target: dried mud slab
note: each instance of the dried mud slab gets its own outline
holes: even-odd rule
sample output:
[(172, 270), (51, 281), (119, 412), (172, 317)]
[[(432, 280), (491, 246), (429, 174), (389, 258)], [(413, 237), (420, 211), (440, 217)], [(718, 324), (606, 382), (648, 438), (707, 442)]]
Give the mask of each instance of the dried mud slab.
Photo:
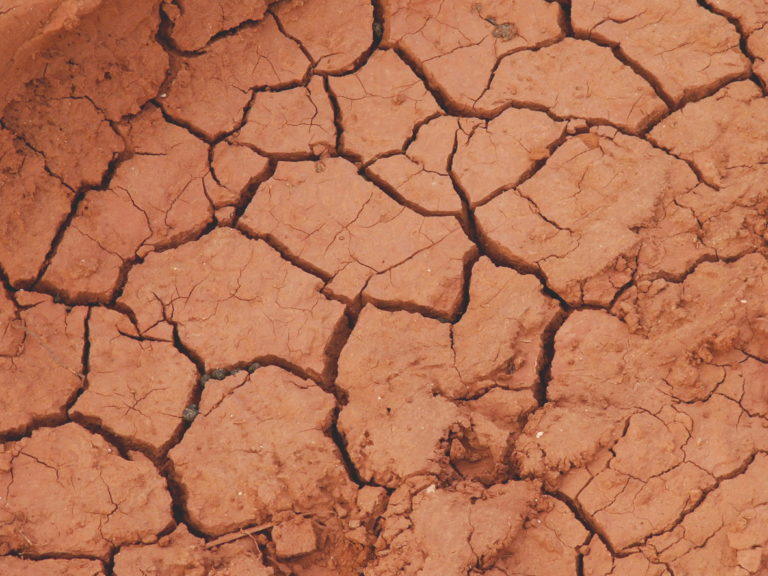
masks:
[(540, 493), (536, 484), (525, 482), (509, 482), (488, 488), (472, 483), (461, 483), (451, 488), (436, 488), (434, 483), (423, 488), (412, 496), (405, 490), (394, 493), (383, 516), (382, 530), (377, 543), (377, 556), (368, 572), (373, 576), (432, 574), (461, 576), (472, 573), (477, 569), (489, 574), (559, 574), (576, 573), (577, 550), (588, 534), (564, 504)]
[(276, 92), (258, 92), (246, 117), (246, 122), (234, 138), (236, 142), (248, 145), (264, 156), (278, 156), (288, 159), (326, 155), (335, 148), (336, 138), (333, 109), (320, 77), (314, 76), (307, 86)]
[(251, 98), (251, 91), (255, 89), (280, 88), (299, 83), (307, 72), (310, 64), (295, 41), (288, 38), (281, 33), (273, 17), (268, 14), (256, 26), (244, 28), (234, 35), (224, 37), (211, 44), (202, 54), (180, 59), (178, 71), (162, 101), (165, 111), (175, 119), (189, 126), (209, 138), (234, 130), (242, 119), (245, 108)]
[(142, 576), (146, 574), (161, 574), (165, 576), (186, 576), (190, 574), (214, 574), (218, 576), (233, 576), (245, 574), (256, 576), (272, 576), (275, 572), (263, 564), (260, 551), (255, 543), (247, 538), (213, 548), (206, 547), (205, 541), (190, 534), (185, 525), (179, 525), (171, 534), (162, 537), (156, 544), (124, 546), (115, 557), (113, 571), (115, 576)]
[(86, 388), (69, 412), (73, 417), (96, 424), (131, 443), (146, 448), (153, 454), (161, 452), (181, 428), (183, 412), (197, 383), (198, 372), (194, 364), (176, 349), (172, 342), (141, 339), (127, 317), (112, 311), (94, 307), (89, 318), (89, 369)]
[[(477, 250), (463, 232), (457, 220), (447, 217), (424, 217), (392, 200), (381, 190), (358, 175), (354, 165), (340, 157), (317, 162), (280, 163), (271, 179), (263, 184), (239, 221), (239, 226), (250, 234), (264, 238), (286, 250), (290, 255), (315, 270), (328, 280), (327, 291), (348, 301), (354, 300), (362, 291), (364, 297), (390, 303), (404, 303), (441, 314), (455, 314), (461, 300), (464, 283), (464, 267), (477, 255)], [(412, 290), (417, 281), (420, 290)]]
[[(146, 102), (157, 95), (158, 90), (165, 77), (169, 64), (168, 56), (155, 39), (160, 22), (157, 0), (116, 0), (99, 3), (98, 8), (81, 18), (75, 27), (64, 25), (56, 38), (50, 38), (48, 44), (38, 57), (45, 65), (39, 77), (29, 83), (21, 98), (31, 98), (33, 94), (51, 99), (62, 98), (88, 99), (108, 120), (117, 121), (129, 114), (136, 114)], [(65, 129), (68, 124), (82, 119), (48, 117), (48, 121)], [(26, 112), (31, 115), (35, 113), (34, 109)]]
[(732, 259), (764, 248), (768, 234), (765, 214), (768, 207), (768, 190), (765, 185), (767, 174), (768, 152), (763, 144), (767, 136), (763, 119), (768, 117), (768, 103), (757, 86), (749, 81), (731, 84), (711, 97), (688, 105), (658, 125), (649, 136), (658, 144), (692, 163), (701, 174), (703, 182), (688, 194), (679, 199), (679, 204), (692, 212), (701, 224), (700, 240), (721, 258)]
[(373, 5), (368, 0), (315, 0), (308, 2), (301, 0), (291, 0), (275, 4), (274, 13), (286, 34), (300, 43), (311, 57), (314, 71), (320, 74), (337, 74), (351, 70), (369, 49), (373, 41)]
[(264, 242), (251, 240), (230, 228), (218, 228), (201, 239), (161, 253), (150, 254), (143, 263), (132, 268), (119, 303), (129, 308), (135, 316), (141, 333), (150, 336), (154, 334), (169, 339), (172, 325), (183, 345), (203, 363), (206, 370), (248, 364), (258, 359), (277, 358), (318, 377), (324, 372), (327, 361), (325, 351), (343, 317), (343, 305), (327, 300), (319, 292), (321, 280), (289, 264)]
[(364, 67), (350, 75), (330, 78), (329, 86), (338, 104), (344, 130), (341, 136), (341, 150), (368, 162), (383, 154), (401, 151), (417, 125), (440, 113), (440, 108), (422, 82), (398, 56), (394, 51), (375, 51)]
[(0, 244), (0, 265), (13, 286), (32, 284), (40, 271), (57, 231), (69, 213), (74, 192), (46, 171), (45, 158), (24, 144), (22, 140), (14, 137), (8, 130), (0, 129), (0, 236), (3, 240)]
[(0, 451), (0, 483), (5, 500), (0, 512), (0, 550), (5, 554), (12, 551), (32, 555), (79, 555), (107, 557), (113, 547), (137, 541), (151, 541), (171, 523), (171, 501), (165, 482), (148, 459), (140, 453), (130, 453), (130, 459), (118, 454), (116, 449), (101, 437), (90, 433), (76, 424), (70, 423), (57, 428), (42, 428), (33, 432), (31, 437), (3, 445)]
[(217, 0), (213, 2), (205, 0), (163, 0), (162, 7), (163, 13), (170, 21), (171, 27), (168, 35), (176, 48), (183, 51), (194, 51), (203, 49), (219, 33), (233, 29), (246, 21), (260, 21), (264, 16), (266, 11), (272, 2), (268, 0)]
[(462, 210), (461, 198), (455, 189), (450, 173), (450, 169), (458, 135), (469, 125), (474, 125), (479, 121), (448, 116), (439, 116), (419, 126), (414, 138), (401, 153), (383, 157), (370, 164), (366, 169), (366, 175), (403, 203), (423, 214), (434, 215), (460, 214)]
[(762, 80), (764, 87), (768, 81), (768, 26), (768, 6), (761, 0), (713, 0), (707, 4), (714, 10), (733, 21), (737, 21), (741, 28), (740, 33), (747, 38), (746, 45), (747, 52), (753, 59), (753, 71)]
[(224, 140), (218, 143), (212, 150), (212, 157), (211, 168), (213, 183), (206, 181), (206, 192), (212, 203), (217, 208), (239, 204), (248, 187), (261, 181), (267, 175), (269, 168), (269, 160), (246, 146)]
[(566, 38), (556, 44), (533, 51), (516, 52), (503, 58), (497, 68), (488, 88), (475, 104), (476, 110), (484, 114), (495, 114), (511, 105), (546, 109), (562, 118), (583, 118), (594, 123), (608, 123), (633, 133), (639, 133), (667, 112), (667, 107), (645, 80), (616, 58), (610, 49), (582, 40)]
[(66, 26), (50, 38), (34, 59), (33, 69), (36, 73), (11, 100), (1, 113), (4, 126), (20, 135), (45, 157), (50, 169), (73, 188), (100, 183), (110, 161), (123, 147), (122, 141), (109, 124), (128, 114), (136, 113), (143, 104), (156, 95), (168, 68), (168, 57), (155, 38), (159, 23), (158, 2), (120, 0), (106, 3), (81, 18), (73, 30)]
[(52, 99), (47, 96), (48, 86), (40, 88), (40, 94), (32, 94), (13, 101), (4, 109), (2, 119), (5, 126), (23, 139), (31, 147), (43, 155), (48, 168), (70, 188), (76, 189), (82, 186), (92, 187), (100, 184), (110, 164), (124, 148), (124, 143), (102, 113), (85, 97), (64, 97)]
[(539, 358), (544, 333), (558, 314), (558, 306), (543, 294), (536, 278), (495, 266), (484, 258), (473, 267), (468, 310), (455, 326), (406, 312), (386, 312), (370, 306), (364, 308), (339, 360), (337, 385), (348, 394), (348, 403), (342, 408), (338, 426), (345, 439), (352, 459), (364, 480), (395, 487), (405, 478), (419, 474), (453, 475), (450, 463), (468, 477), (493, 478), (504, 471), (508, 440), (518, 429), (519, 418), (536, 406)]
[(5, 576), (37, 576), (41, 574), (47, 574), (59, 576), (104, 576), (101, 562), (95, 560), (73, 559), (52, 559), (38, 560), (24, 559), (11, 556), (1, 556), (0, 561), (0, 569)]
[(422, 72), (431, 86), (452, 106), (465, 111), (471, 109), (487, 87), (499, 59), (508, 54), (527, 48), (535, 48), (554, 43), (564, 36), (562, 25), (563, 15), (559, 4), (535, 0), (530, 2), (493, 0), (482, 3), (464, 0), (447, 3), (433, 2), (413, 2), (409, 0), (383, 0), (382, 5), (384, 21), (382, 46), (396, 48), (408, 57)]
[(765, 185), (768, 172), (765, 166), (757, 166), (750, 171), (717, 189), (702, 184), (679, 199), (680, 205), (689, 208), (701, 225), (700, 241), (713, 250), (721, 259), (733, 259), (763, 249), (768, 241), (768, 220), (764, 217), (768, 210), (768, 190)]
[(759, 574), (764, 566), (764, 551), (768, 543), (765, 527), (768, 516), (768, 496), (763, 489), (765, 476), (768, 471), (768, 461), (765, 454), (758, 454), (743, 473), (731, 479), (724, 480), (713, 492), (709, 493), (699, 507), (688, 515), (671, 531), (648, 540), (647, 554), (657, 556), (678, 574), (690, 574), (715, 571), (721, 574)]
[(19, 291), (15, 295), (18, 306), (4, 289), (0, 289), (0, 403), (2, 410), (0, 421), (0, 437), (24, 432), (32, 425), (63, 418), (68, 404), (83, 384), (83, 355), (86, 309), (80, 307), (72, 309), (52, 302), (50, 296)]
[(764, 145), (768, 134), (768, 101), (755, 83), (746, 81), (730, 84), (711, 97), (687, 105), (658, 124), (649, 134), (651, 141), (692, 163), (700, 172), (705, 183), (715, 187), (719, 187), (739, 177), (748, 176), (753, 169), (768, 162), (768, 148)]
[(458, 183), (465, 192), (471, 207), (483, 203), (503, 189), (516, 185), (531, 172), (536, 165), (549, 156), (551, 151), (565, 134), (565, 123), (551, 120), (546, 114), (530, 110), (508, 109), (496, 118), (476, 127), (466, 136), (460, 137), (453, 162), (453, 173)]
[(93, 190), (86, 193), (41, 280), (41, 285), (66, 296), (68, 300), (106, 302), (111, 300), (121, 281), (124, 265), (154, 250), (183, 242), (199, 234), (212, 218), (212, 208), (206, 195), (204, 179), (209, 172), (207, 147), (182, 128), (166, 122), (158, 109), (151, 107), (130, 126), (127, 136), (133, 156), (118, 167), (107, 190)]
[(676, 105), (682, 102), (700, 98), (718, 87), (735, 78), (748, 76), (750, 63), (740, 49), (740, 36), (731, 23), (701, 6), (694, 0), (676, 0), (672, 2), (659, 0), (612, 3), (607, 0), (590, 1), (577, 0), (572, 3), (571, 20), (575, 34), (579, 37), (619, 47), (624, 56), (653, 80), (663, 94)]
[(330, 520), (338, 506), (350, 511), (354, 506), (357, 488), (348, 477), (338, 450), (328, 434), (335, 405), (334, 398), (310, 381), (299, 378), (277, 367), (266, 367), (241, 377), (231, 376), (236, 382), (208, 382), (201, 403), (201, 411), (180, 443), (169, 452), (175, 476), (184, 491), (187, 511), (192, 524), (210, 535), (219, 535), (250, 525), (259, 525), (269, 522), (279, 523), (281, 518), (296, 513)]
[(548, 403), (530, 417), (515, 447), (515, 458), (522, 474), (546, 478), (553, 488), (573, 499), (616, 551), (623, 551), (671, 528), (726, 478), (733, 477), (768, 445), (768, 425), (741, 402), (765, 378), (754, 362), (765, 362), (768, 325), (765, 292), (768, 264), (763, 256), (749, 255), (733, 263), (703, 263), (680, 284), (660, 280), (629, 290), (614, 308), (623, 321), (602, 311), (576, 311), (557, 333), (551, 383), (548, 387)]
[(487, 246), (501, 258), (511, 263), (540, 269), (547, 278), (549, 286), (568, 302), (574, 304), (608, 305), (622, 286), (635, 277), (679, 276), (703, 256), (713, 252), (699, 244), (697, 222), (691, 212), (678, 206), (674, 201), (697, 186), (697, 177), (685, 163), (653, 147), (643, 140), (604, 127), (568, 139), (552, 155), (542, 169), (518, 188), (506, 192), (475, 211), (478, 229)]
[(612, 555), (603, 542), (594, 536), (585, 548), (587, 549), (583, 558), (583, 564), (584, 576), (611, 576), (615, 574), (621, 574), (625, 576), (673, 576), (667, 567), (656, 559), (652, 560), (640, 553), (633, 553), (616, 557)]

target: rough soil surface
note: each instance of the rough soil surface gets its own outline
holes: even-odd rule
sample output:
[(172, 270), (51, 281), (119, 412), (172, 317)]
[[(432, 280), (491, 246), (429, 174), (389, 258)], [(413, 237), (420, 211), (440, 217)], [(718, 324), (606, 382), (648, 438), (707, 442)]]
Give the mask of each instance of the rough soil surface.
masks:
[(757, 576), (768, 574), (768, 9), (763, 0), (457, 0), (116, 0), (38, 0), (0, 8), (0, 363), (0, 574), (14, 576), (396, 576)]

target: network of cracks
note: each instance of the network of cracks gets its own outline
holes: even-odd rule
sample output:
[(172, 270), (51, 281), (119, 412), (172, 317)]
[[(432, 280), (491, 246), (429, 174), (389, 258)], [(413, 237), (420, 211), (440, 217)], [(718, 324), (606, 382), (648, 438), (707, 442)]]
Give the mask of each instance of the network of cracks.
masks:
[(768, 6), (761, 0), (456, 0), (119, 0), (54, 4), (44, 13), (23, 5), (0, 13), (0, 30), (40, 22), (7, 53), (5, 75), (19, 80), (0, 89), (0, 570), (13, 576), (265, 575), (404, 575), (745, 576), (768, 571), (768, 123)]

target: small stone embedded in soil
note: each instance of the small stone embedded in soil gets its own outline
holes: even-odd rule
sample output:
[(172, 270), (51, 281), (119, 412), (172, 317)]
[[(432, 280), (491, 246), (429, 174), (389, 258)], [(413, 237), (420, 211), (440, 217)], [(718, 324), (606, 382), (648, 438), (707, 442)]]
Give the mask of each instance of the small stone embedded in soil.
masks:
[(28, 308), (18, 308), (5, 289), (0, 288), (0, 407), (0, 435), (17, 434), (26, 431), (30, 426), (45, 420), (63, 419), (67, 403), (83, 385), (82, 360), (84, 341), (86, 309), (81, 307), (69, 309), (62, 305), (53, 303), (49, 296), (39, 295), (39, 301)]
[(42, 428), (32, 433), (31, 437), (3, 445), (0, 449), (0, 485), (5, 498), (0, 513), (0, 553), (16, 552), (36, 556), (54, 555), (106, 557), (114, 546), (140, 541), (151, 541), (172, 522), (171, 501), (165, 482), (148, 459), (140, 453), (130, 453), (130, 460), (118, 454), (118, 450), (99, 436), (88, 432), (76, 424), (70, 423), (57, 428)]
[(545, 113), (520, 109), (509, 109), (484, 125), (475, 127), (466, 137), (460, 136), (453, 164), (453, 172), (458, 183), (465, 192), (470, 205), (474, 206), (487, 200), (495, 193), (506, 187), (514, 186), (541, 161), (549, 157), (550, 149), (564, 134), (566, 123), (553, 121)]
[(460, 213), (462, 209), (461, 198), (455, 189), (449, 173), (449, 165), (458, 133), (462, 128), (463, 120), (455, 117), (440, 116), (420, 126), (414, 139), (403, 153), (382, 157), (367, 167), (366, 174), (376, 182), (390, 189), (407, 204), (415, 207), (424, 213), (439, 215)]
[(246, 121), (234, 141), (252, 146), (262, 154), (288, 156), (324, 155), (335, 148), (336, 132), (331, 104), (320, 77), (314, 76), (307, 86), (276, 92), (258, 92), (246, 117)]
[(667, 107), (645, 80), (617, 59), (609, 48), (596, 45), (588, 41), (566, 38), (558, 43), (535, 51), (524, 51), (511, 54), (501, 60), (488, 89), (476, 102), (475, 109), (483, 113), (495, 113), (510, 105), (542, 107), (561, 117), (580, 117), (595, 122), (608, 123), (633, 133), (640, 132), (667, 112)]
[(150, 451), (157, 453), (172, 440), (174, 435), (182, 427), (182, 417), (189, 397), (196, 384), (198, 374), (195, 365), (175, 348), (172, 342), (141, 340), (127, 317), (118, 313), (94, 307), (89, 318), (89, 361), (88, 386), (70, 410), (71, 415), (89, 422), (95, 422), (129, 442), (148, 447)]
[[(352, 507), (357, 489), (347, 476), (340, 454), (327, 433), (334, 408), (334, 398), (309, 381), (303, 380), (277, 367), (266, 367), (246, 376), (243, 382), (220, 399), (209, 411), (200, 413), (180, 443), (169, 452), (176, 479), (184, 488), (186, 509), (193, 525), (210, 535), (220, 535), (248, 525), (256, 525), (275, 520), (282, 513), (290, 511), (328, 519), (338, 506)], [(206, 396), (219, 385), (210, 380), (203, 394), (203, 403), (208, 404)]]
[(135, 313), (140, 333), (150, 333), (160, 324), (170, 323), (177, 328), (180, 341), (201, 359), (207, 369), (244, 363), (260, 357), (279, 358), (319, 377), (325, 371), (327, 360), (325, 352), (343, 315), (343, 305), (327, 300), (319, 292), (321, 280), (291, 265), (263, 241), (250, 240), (231, 228), (218, 228), (200, 239), (177, 248), (148, 256), (144, 262), (131, 270), (120, 302)]
[(698, 98), (727, 81), (747, 75), (750, 63), (740, 49), (738, 32), (726, 19), (714, 14), (694, 0), (659, 0), (645, 1), (633, 0), (619, 4), (604, 0), (597, 1), (577, 0), (572, 3), (571, 16), (574, 31), (578, 37), (618, 46), (629, 61), (640, 67), (656, 82), (661, 90), (677, 105), (687, 99)]
[(87, 192), (63, 237), (51, 262), (42, 279), (42, 284), (75, 300), (109, 301), (119, 286), (124, 262), (146, 255), (150, 251), (188, 240), (202, 230), (212, 218), (212, 209), (205, 193), (204, 178), (208, 175), (207, 147), (182, 128), (166, 122), (158, 109), (151, 106), (131, 124), (126, 135), (134, 155), (118, 167), (107, 190), (92, 190)]
[(259, 88), (278, 88), (302, 81), (309, 67), (309, 63), (297, 44), (281, 33), (273, 17), (268, 14), (256, 26), (244, 28), (234, 35), (223, 37), (214, 42), (200, 55), (185, 58), (180, 61), (178, 71), (170, 86), (166, 97), (162, 100), (164, 109), (174, 118), (188, 125), (210, 138), (235, 129), (251, 96), (251, 90)]
[(44, 157), (27, 146), (9, 131), (0, 128), (0, 236), (3, 240), (0, 244), (0, 264), (12, 285), (28, 284), (34, 281), (44, 261), (58, 228), (69, 213), (74, 192), (46, 171)]
[(389, 47), (397, 47), (419, 66), (430, 83), (452, 105), (464, 110), (471, 109), (492, 77), (498, 59), (509, 53), (525, 48), (535, 48), (550, 44), (565, 36), (561, 24), (563, 14), (559, 4), (540, 0), (523, 1), (517, 0), (495, 0), (480, 2), (472, 0), (459, 0), (448, 3), (432, 2), (412, 2), (408, 0), (383, 0), (382, 7), (385, 25), (382, 45)]
[(160, 538), (158, 542), (146, 545), (138, 544), (122, 547), (115, 557), (113, 571), (115, 576), (141, 576), (151, 574), (167, 576), (187, 576), (191, 574), (226, 576), (236, 576), (246, 574), (250, 576), (273, 576), (273, 570), (264, 565), (261, 553), (256, 543), (249, 538), (245, 538), (208, 549), (204, 540), (191, 535), (185, 525), (180, 524), (173, 532)]
[(217, 0), (213, 2), (206, 0), (164, 0), (162, 6), (163, 13), (170, 19), (172, 25), (169, 36), (177, 48), (184, 51), (192, 51), (204, 49), (215, 35), (233, 28), (246, 21), (257, 21), (262, 19), (271, 2), (267, 0)]
[(76, 559), (47, 559), (41, 560), (25, 559), (12, 556), (0, 556), (0, 570), (4, 576), (38, 576), (42, 574), (61, 576), (104, 576), (101, 562), (96, 560)]
[[(450, 217), (424, 217), (392, 200), (383, 191), (359, 176), (354, 165), (342, 158), (330, 158), (324, 162), (325, 169), (318, 173), (314, 162), (280, 163), (273, 177), (261, 186), (238, 223), (243, 230), (283, 247), (290, 255), (329, 279), (328, 291), (351, 302), (369, 285), (371, 298), (388, 302), (403, 302), (449, 315), (454, 313), (463, 290), (465, 265), (476, 253), (476, 249), (463, 232), (458, 221)], [(415, 281), (423, 283), (424, 290), (413, 291)]]
[(350, 70), (372, 45), (373, 5), (366, 0), (313, 0), (309, 2), (302, 0), (291, 0), (275, 4), (274, 13), (288, 35), (298, 41), (310, 55), (313, 61), (315, 71), (322, 74), (329, 73), (335, 74)]
[(368, 162), (379, 155), (401, 150), (414, 131), (418, 124), (439, 113), (440, 108), (422, 82), (398, 56), (394, 51), (375, 51), (363, 68), (348, 76), (329, 78), (330, 88), (338, 103), (344, 130), (341, 139), (341, 149)]

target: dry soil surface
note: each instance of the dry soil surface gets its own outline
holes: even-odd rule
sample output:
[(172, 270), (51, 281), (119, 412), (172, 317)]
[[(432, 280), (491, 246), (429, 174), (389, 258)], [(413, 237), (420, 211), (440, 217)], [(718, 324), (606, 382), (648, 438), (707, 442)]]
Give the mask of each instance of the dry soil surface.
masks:
[(0, 5), (0, 419), (0, 574), (7, 576), (395, 576), (737, 576), (768, 575), (768, 3), (762, 0), (91, 0), (8, 0)]

